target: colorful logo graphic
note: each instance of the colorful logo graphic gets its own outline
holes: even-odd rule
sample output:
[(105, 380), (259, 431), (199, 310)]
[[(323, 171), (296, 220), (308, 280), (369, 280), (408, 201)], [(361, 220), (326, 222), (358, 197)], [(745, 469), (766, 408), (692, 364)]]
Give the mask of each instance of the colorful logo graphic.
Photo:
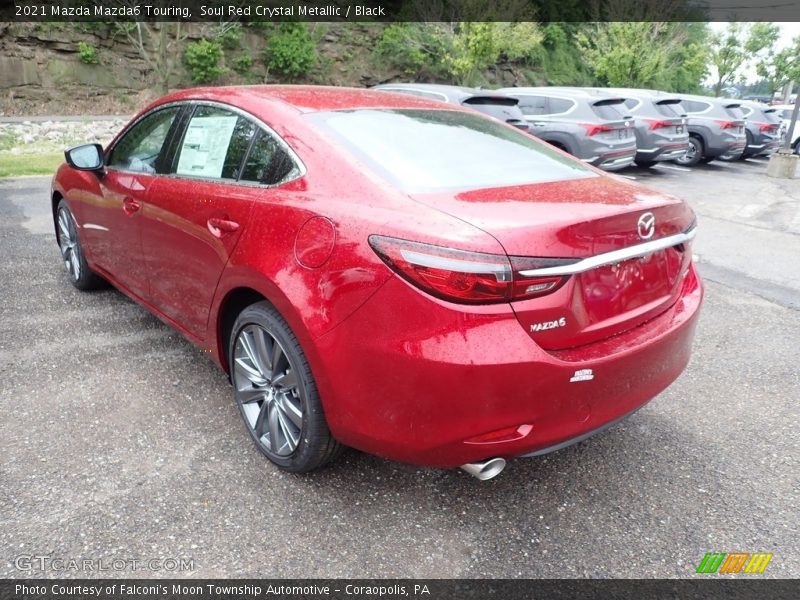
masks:
[(707, 574), (713, 573), (724, 574), (737, 573), (760, 574), (764, 572), (773, 556), (773, 553), (750, 553), (742, 552), (734, 553), (712, 552), (706, 554), (697, 568), (695, 572)]

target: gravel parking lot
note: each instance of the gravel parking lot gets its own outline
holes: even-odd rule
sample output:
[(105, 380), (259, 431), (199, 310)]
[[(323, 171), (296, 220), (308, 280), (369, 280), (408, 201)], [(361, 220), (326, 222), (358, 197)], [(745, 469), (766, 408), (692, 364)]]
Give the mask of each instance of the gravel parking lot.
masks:
[(691, 577), (706, 551), (773, 552), (766, 577), (800, 577), (799, 489), (800, 427), (800, 180), (768, 180), (765, 160), (625, 171), (621, 175), (688, 199), (698, 213), (701, 227), (695, 246), (708, 289), (691, 366), (673, 386), (622, 424), (593, 439), (545, 457), (513, 461), (498, 479), (482, 483), (462, 472), (417, 468), (351, 452), (330, 468), (308, 476), (282, 474), (255, 451), (235, 406), (226, 378), (202, 352), (116, 290), (83, 294), (72, 288), (61, 266), (50, 219), (47, 178), (0, 180), (0, 526), (0, 577), (86, 575), (76, 570), (20, 570), (20, 556), (44, 556), (53, 559), (192, 559), (194, 570), (105, 572), (104, 576), (263, 577)]

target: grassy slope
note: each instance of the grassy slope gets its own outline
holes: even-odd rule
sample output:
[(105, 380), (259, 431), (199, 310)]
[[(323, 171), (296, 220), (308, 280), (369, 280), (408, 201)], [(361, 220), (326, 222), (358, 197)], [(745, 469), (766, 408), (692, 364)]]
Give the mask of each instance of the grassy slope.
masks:
[(27, 175), (52, 175), (64, 160), (63, 152), (51, 152), (40, 154), (21, 154), (15, 155), (4, 153), (0, 153), (0, 177), (13, 177)]

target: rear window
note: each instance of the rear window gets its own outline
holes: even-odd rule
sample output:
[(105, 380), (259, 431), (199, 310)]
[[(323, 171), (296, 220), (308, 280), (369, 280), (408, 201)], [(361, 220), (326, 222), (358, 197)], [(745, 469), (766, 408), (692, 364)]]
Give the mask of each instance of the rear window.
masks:
[(686, 111), (680, 101), (674, 100), (667, 100), (665, 101), (657, 102), (656, 107), (659, 113), (666, 117), (681, 117), (685, 115)]
[(781, 122), (781, 118), (776, 109), (762, 109), (761, 112), (763, 116), (764, 121), (768, 123), (773, 123), (773, 124)]
[(710, 107), (710, 103), (691, 100), (683, 100), (682, 103), (688, 113), (698, 113), (702, 112), (706, 110)]
[(725, 107), (726, 113), (732, 118), (739, 120), (745, 119), (745, 115), (742, 110), (740, 105), (731, 105)]
[(620, 120), (629, 115), (630, 112), (624, 104), (623, 100), (619, 99), (612, 99), (610, 100), (604, 100), (593, 103), (592, 108), (593, 112), (599, 117), (606, 120)]
[(463, 102), (464, 105), (490, 105), (511, 106), (515, 106), (518, 104), (518, 100), (514, 98), (491, 97), (485, 96), (476, 96), (467, 98)]
[(419, 110), (364, 110), (309, 113), (307, 117), (318, 125), (359, 159), (400, 189), (410, 193), (432, 192), (459, 189), (475, 189), (594, 177), (594, 173), (578, 161), (564, 156), (522, 133), (479, 115), (455, 111)]

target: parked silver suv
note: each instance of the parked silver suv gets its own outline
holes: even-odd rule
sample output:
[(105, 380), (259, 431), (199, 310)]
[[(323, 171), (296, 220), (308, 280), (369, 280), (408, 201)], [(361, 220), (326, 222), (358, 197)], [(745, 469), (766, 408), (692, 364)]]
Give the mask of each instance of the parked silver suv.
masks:
[(497, 93), (466, 87), (435, 84), (425, 84), (389, 83), (376, 85), (372, 89), (402, 93), (464, 106), (483, 113), (530, 133), (530, 127), (517, 105), (517, 99)]
[(741, 107), (741, 101), (721, 98), (680, 94), (676, 94), (687, 113), (690, 147), (685, 156), (676, 160), (678, 164), (692, 166), (701, 161), (708, 162), (724, 156), (728, 159), (738, 158), (743, 153), (746, 144), (745, 127), (745, 117)]
[(637, 148), (635, 159), (636, 164), (641, 167), (651, 167), (658, 162), (675, 160), (684, 156), (689, 148), (689, 135), (686, 123), (687, 117), (679, 97), (667, 95), (649, 90), (626, 88), (580, 88), (589, 90), (599, 95), (622, 97), (628, 110), (634, 119), (635, 133)]
[(632, 165), (636, 152), (636, 141), (633, 129), (633, 120), (621, 97), (601, 96), (576, 88), (529, 87), (499, 89), (497, 92), (518, 98), (520, 109), (532, 127), (533, 134), (591, 164), (605, 170), (616, 170)]
[(782, 121), (778, 109), (759, 102), (741, 100), (741, 108), (746, 118), (746, 146), (741, 158), (768, 156), (775, 152), (781, 147), (783, 142)]

